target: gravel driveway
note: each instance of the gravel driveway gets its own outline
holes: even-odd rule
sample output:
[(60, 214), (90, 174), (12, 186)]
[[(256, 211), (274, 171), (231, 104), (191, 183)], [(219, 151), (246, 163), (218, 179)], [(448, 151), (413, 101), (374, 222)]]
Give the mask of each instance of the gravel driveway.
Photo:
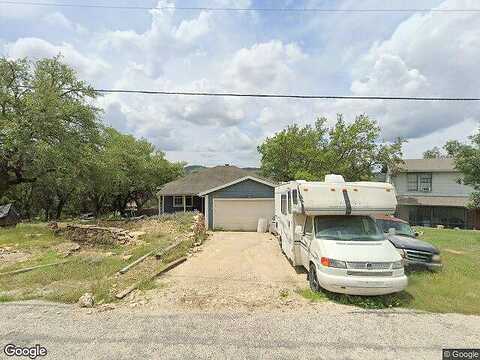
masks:
[(156, 305), (161, 308), (169, 307), (207, 309), (232, 308), (238, 309), (277, 308), (288, 305), (292, 307), (306, 302), (293, 291), (298, 288), (303, 288), (308, 286), (305, 273), (297, 273), (281, 252), (276, 238), (269, 234), (238, 232), (215, 232), (201, 248), (200, 252), (189, 258), (187, 262), (164, 275), (158, 281), (162, 288), (154, 290), (147, 294), (148, 301), (152, 306)]

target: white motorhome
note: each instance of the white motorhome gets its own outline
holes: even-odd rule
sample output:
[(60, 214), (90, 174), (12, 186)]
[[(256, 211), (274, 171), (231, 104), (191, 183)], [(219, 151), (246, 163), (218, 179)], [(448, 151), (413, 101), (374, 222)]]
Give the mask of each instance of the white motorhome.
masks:
[(310, 286), (316, 292), (322, 288), (333, 292), (357, 295), (379, 295), (402, 291), (407, 285), (407, 278), (404, 273), (403, 260), (400, 254), (379, 229), (370, 215), (377, 214), (393, 214), (397, 204), (394, 188), (391, 184), (374, 182), (345, 182), (341, 175), (327, 175), (324, 182), (291, 181), (275, 188), (275, 219), (282, 250), (294, 266), (302, 266), (307, 269)]

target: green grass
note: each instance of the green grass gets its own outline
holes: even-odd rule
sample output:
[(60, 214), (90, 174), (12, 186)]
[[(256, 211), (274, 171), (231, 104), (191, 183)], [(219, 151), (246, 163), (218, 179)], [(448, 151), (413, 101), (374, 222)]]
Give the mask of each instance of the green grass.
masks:
[(423, 228), (416, 229), (424, 234), (419, 238), (436, 246), (440, 249), (444, 267), (442, 271), (436, 273), (427, 271), (408, 273), (409, 284), (406, 290), (400, 293), (382, 296), (354, 296), (330, 293), (330, 292), (315, 293), (308, 289), (304, 289), (297, 291), (301, 296), (312, 301), (324, 301), (328, 299), (341, 304), (349, 304), (371, 309), (375, 309), (395, 307), (403, 307), (433, 312), (446, 313), (454, 312), (468, 314), (480, 314), (480, 231), (475, 231)]
[[(20, 274), (0, 276), (0, 302), (19, 300), (40, 299), (66, 303), (74, 303), (86, 292), (93, 293), (97, 302), (116, 302), (115, 293), (135, 283), (140, 282), (140, 290), (147, 290), (156, 286), (154, 281), (148, 279), (164, 263), (185, 255), (192, 242), (188, 241), (169, 253), (167, 257), (160, 262), (153, 257), (149, 258), (120, 277), (114, 275), (123, 267), (149, 252), (156, 249), (167, 246), (175, 240), (176, 235), (162, 233), (151, 231), (141, 238), (142, 243), (124, 246), (117, 245), (111, 246), (104, 245), (92, 247), (88, 246), (82, 246), (81, 250), (66, 258), (56, 250), (57, 246), (68, 241), (61, 236), (54, 236), (52, 231), (47, 228), (45, 224), (22, 224), (14, 228), (0, 229), (0, 247), (7, 247), (30, 254), (28, 260), (12, 263), (5, 265), (0, 264), (0, 273), (11, 271), (32, 266), (52, 263), (68, 259), (69, 263), (38, 269)], [(189, 230), (192, 220), (192, 214), (178, 216), (169, 216), (168, 220), (175, 219), (179, 232), (185, 232)], [(133, 229), (141, 224), (127, 221), (124, 226)], [(128, 260), (124, 260), (123, 255), (132, 255)], [(124, 225), (119, 223), (114, 226)]]
[(48, 249), (57, 244), (59, 244), (65, 240), (54, 236), (52, 231), (47, 228), (46, 224), (19, 224), (15, 227), (5, 228), (0, 229), (0, 246), (5, 247), (13, 247), (18, 250), (33, 251), (40, 251), (43, 249)]

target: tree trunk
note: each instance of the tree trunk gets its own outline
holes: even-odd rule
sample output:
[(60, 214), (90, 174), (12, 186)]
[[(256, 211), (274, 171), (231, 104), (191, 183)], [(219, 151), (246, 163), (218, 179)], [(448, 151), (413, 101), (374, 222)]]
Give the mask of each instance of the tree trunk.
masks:
[(94, 206), (94, 216), (97, 218), (99, 215), (103, 207), (102, 200), (103, 200), (101, 195), (94, 195), (92, 198), (92, 199)]
[(65, 205), (66, 201), (65, 199), (61, 198), (58, 203), (56, 209), (56, 214), (55, 218), (56, 220), (60, 220), (63, 209)]

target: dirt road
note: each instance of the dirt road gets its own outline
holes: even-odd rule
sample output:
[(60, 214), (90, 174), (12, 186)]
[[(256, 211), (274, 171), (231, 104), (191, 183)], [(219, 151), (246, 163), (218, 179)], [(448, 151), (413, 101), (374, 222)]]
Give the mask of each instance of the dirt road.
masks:
[(201, 247), (201, 252), (192, 257), (185, 263), (161, 277), (158, 281), (162, 288), (153, 290), (148, 295), (150, 304), (163, 308), (170, 307), (186, 308), (194, 307), (198, 309), (239, 308), (247, 309), (266, 308), (278, 308), (284, 306), (293, 306), (306, 302), (295, 293), (295, 289), (308, 287), (305, 273), (297, 273), (281, 252), (276, 238), (268, 234), (237, 232), (215, 232), (211, 238)]

